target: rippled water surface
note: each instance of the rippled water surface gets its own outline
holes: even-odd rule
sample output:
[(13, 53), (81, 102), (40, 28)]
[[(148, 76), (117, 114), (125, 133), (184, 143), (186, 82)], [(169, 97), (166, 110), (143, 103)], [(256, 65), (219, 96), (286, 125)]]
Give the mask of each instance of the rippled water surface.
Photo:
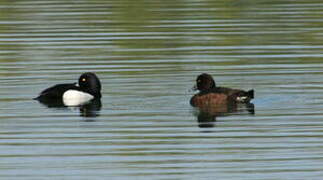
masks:
[[(73, 1), (52, 0), (48, 1), (3, 1), (0, 6), (0, 179), (216, 179), (320, 179), (323, 174), (323, 2), (310, 0), (278, 1), (248, 0), (244, 1), (178, 0), (154, 1), (130, 0), (90, 1), (85, 0)], [(213, 75), (218, 85), (247, 89), (255, 89), (257, 97), (253, 100), (255, 114), (248, 113), (243, 107), (238, 111), (207, 119), (204, 125), (200, 112), (189, 105), (189, 99), (195, 93), (188, 90), (194, 85), (196, 76), (205, 71)], [(101, 80), (103, 88), (101, 104), (83, 107), (70, 107), (50, 108), (31, 99), (44, 89), (56, 83), (75, 82), (80, 74), (89, 71), (95, 72)]]

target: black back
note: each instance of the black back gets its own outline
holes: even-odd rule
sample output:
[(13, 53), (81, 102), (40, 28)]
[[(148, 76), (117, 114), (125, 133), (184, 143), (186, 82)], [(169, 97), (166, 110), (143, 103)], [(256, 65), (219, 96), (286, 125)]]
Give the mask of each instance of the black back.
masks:
[(42, 91), (38, 97), (34, 98), (34, 99), (38, 100), (53, 99), (58, 99), (62, 98), (63, 95), (67, 90), (72, 89), (78, 89), (78, 86), (77, 88), (76, 83), (73, 83), (69, 84), (58, 84), (46, 89)]

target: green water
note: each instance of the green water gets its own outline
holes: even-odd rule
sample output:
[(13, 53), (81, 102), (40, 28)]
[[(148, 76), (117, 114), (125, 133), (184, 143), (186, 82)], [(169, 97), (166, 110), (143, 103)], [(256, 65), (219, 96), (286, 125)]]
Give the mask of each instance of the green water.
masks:
[[(323, 174), (323, 60), (323, 2), (308, 0), (276, 0), (272, 1), (258, 0), (232, 1), (190, 0), (138, 1), (122, 0), (99, 1), (95, 0), (63, 1), (59, 0), (45, 1), (0, 1), (0, 179), (233, 179), (320, 179)], [(195, 93), (188, 90), (194, 85), (196, 76), (203, 72), (212, 74), (218, 85), (244, 89), (255, 89), (255, 115), (241, 111), (220, 116), (206, 128), (201, 127), (198, 120), (198, 112), (189, 105), (189, 99)], [(77, 107), (69, 108), (49, 108), (31, 99), (43, 89), (58, 83), (76, 82), (80, 74), (88, 71), (95, 72), (101, 80), (103, 88), (102, 108), (94, 110), (94, 116), (87, 116), (85, 110)]]

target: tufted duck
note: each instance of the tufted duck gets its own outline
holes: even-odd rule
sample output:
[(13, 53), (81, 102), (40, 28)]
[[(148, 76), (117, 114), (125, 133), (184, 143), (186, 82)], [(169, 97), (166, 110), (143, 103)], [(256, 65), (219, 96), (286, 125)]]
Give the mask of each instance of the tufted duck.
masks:
[(240, 103), (249, 103), (252, 98), (253, 100), (254, 96), (254, 90), (244, 91), (245, 90), (234, 89), (223, 87), (217, 87), (211, 75), (204, 73), (200, 75), (199, 75), (196, 80), (196, 85), (193, 90), (199, 90), (200, 92), (192, 97), (190, 101), (190, 104), (195, 107), (204, 107), (208, 106), (219, 107), (225, 105)]
[(85, 73), (83, 73), (79, 78), (78, 83), (62, 84), (58, 84), (46, 89), (42, 91), (38, 97), (34, 98), (36, 100), (47, 103), (53, 101), (63, 101), (64, 105), (69, 106), (74, 106), (78, 105), (83, 104), (93, 99), (97, 99), (101, 98), (101, 85), (100, 81), (97, 76), (93, 73), (89, 72)]

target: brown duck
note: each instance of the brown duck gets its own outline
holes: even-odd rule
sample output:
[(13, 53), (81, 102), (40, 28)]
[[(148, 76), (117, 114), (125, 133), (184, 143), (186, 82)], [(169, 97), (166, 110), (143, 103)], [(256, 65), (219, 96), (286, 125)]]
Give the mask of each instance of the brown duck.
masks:
[(254, 90), (244, 91), (245, 90), (234, 89), (223, 87), (217, 87), (215, 82), (211, 75), (204, 73), (200, 75), (199, 75), (196, 80), (196, 85), (193, 90), (199, 90), (200, 92), (192, 97), (190, 101), (190, 104), (195, 107), (204, 108), (209, 108), (211, 107), (218, 108), (223, 106), (224, 107), (228, 105), (233, 105), (239, 103), (249, 103), (252, 98), (253, 100), (254, 96)]

